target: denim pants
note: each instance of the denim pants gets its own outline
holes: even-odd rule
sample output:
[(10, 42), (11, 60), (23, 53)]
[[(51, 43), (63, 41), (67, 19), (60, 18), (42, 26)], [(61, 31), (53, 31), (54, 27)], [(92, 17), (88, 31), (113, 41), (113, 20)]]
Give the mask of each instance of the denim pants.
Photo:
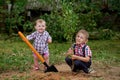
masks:
[(66, 56), (65, 60), (67, 64), (68, 64), (71, 68), (73, 64), (74, 66), (74, 67), (72, 71), (75, 72), (79, 70), (82, 70), (86, 73), (88, 73), (88, 68), (90, 68), (91, 63), (91, 59), (89, 62), (85, 62), (78, 60), (72, 60), (71, 58), (67, 57)]

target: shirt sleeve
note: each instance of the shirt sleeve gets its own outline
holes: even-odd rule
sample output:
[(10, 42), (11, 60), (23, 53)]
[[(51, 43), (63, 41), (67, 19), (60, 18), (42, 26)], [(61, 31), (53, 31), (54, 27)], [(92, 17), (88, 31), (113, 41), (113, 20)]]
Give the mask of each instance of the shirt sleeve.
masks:
[(85, 56), (87, 57), (88, 56), (92, 57), (92, 53), (90, 47), (88, 46), (86, 46), (85, 51)]
[(48, 39), (52, 40), (52, 37), (49, 35), (48, 34)]
[(47, 37), (48, 35), (47, 40), (52, 40), (52, 38), (48, 32), (46, 30)]
[(35, 32), (31, 33), (31, 34), (26, 36), (27, 39), (30, 40), (31, 40), (35, 39), (36, 33), (37, 32)]

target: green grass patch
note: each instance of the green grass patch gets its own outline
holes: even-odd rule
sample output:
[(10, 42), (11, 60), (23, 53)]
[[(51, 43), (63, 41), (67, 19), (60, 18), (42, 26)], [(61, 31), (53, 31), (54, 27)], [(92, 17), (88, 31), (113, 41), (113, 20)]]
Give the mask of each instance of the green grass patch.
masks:
[[(0, 40), (0, 73), (5, 72), (3, 71), (13, 70), (17, 70), (21, 72), (24, 71), (29, 70), (33, 64), (33, 58), (31, 50), (29, 48), (23, 41), (19, 40), (9, 40), (3, 41), (5, 40)], [(95, 63), (97, 61), (103, 63), (101, 64), (105, 64), (115, 66), (120, 66), (119, 63), (120, 65), (120, 58), (119, 60), (120, 54), (120, 45), (119, 47), (120, 42), (119, 40), (117, 41), (108, 40), (106, 41), (89, 41), (88, 44), (90, 47), (92, 51), (92, 56), (93, 56), (92, 58)], [(68, 49), (71, 45), (70, 43), (53, 43), (49, 45), (50, 51), (50, 63), (53, 64), (57, 64), (65, 62), (64, 60), (65, 58), (64, 54)]]
[(91, 41), (88, 43), (91, 47), (93, 55), (93, 60), (99, 61), (103, 61), (101, 62), (109, 64), (114, 65), (112, 64), (120, 66), (119, 65), (118, 63), (120, 62), (119, 56), (120, 58), (120, 50), (119, 52), (120, 47), (120, 45), (119, 47), (120, 41), (119, 40), (115, 41), (116, 40), (112, 41), (114, 40), (108, 40), (104, 41)]

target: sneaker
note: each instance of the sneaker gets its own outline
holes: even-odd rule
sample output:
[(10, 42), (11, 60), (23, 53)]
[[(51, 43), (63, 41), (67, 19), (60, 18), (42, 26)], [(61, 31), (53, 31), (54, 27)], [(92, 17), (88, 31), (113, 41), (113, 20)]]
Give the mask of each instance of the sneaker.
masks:
[(94, 69), (90, 68), (88, 69), (88, 73), (95, 73), (96, 71)]

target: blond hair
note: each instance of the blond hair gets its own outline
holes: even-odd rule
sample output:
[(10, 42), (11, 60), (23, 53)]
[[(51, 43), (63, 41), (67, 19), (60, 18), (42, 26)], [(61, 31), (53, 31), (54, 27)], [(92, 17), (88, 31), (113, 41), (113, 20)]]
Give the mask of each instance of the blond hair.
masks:
[(89, 38), (89, 34), (86, 30), (82, 29), (79, 31), (78, 32), (76, 36), (80, 33), (82, 33), (85, 37), (87, 40)]
[(46, 27), (46, 23), (45, 20), (41, 19), (37, 19), (35, 22), (35, 26), (37, 23), (41, 23), (45, 25)]

